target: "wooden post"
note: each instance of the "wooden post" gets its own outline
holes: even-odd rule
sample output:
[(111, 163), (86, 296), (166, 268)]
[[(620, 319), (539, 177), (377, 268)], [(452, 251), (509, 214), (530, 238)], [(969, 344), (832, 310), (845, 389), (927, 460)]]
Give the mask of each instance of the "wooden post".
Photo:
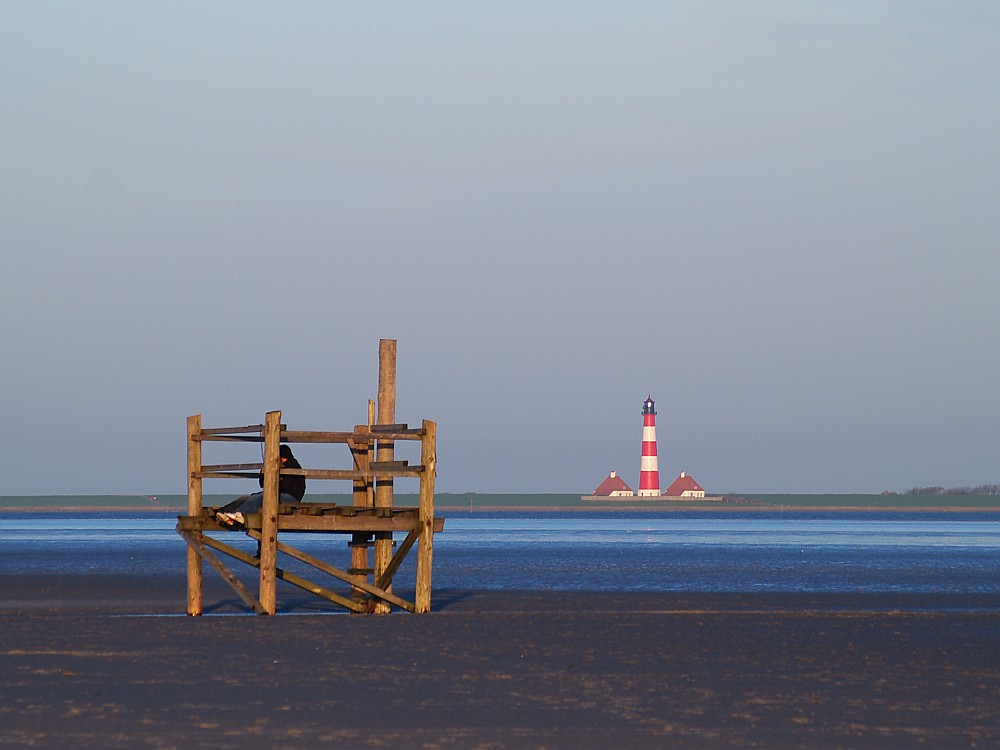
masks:
[[(202, 509), (202, 480), (198, 473), (202, 467), (201, 414), (187, 417), (187, 455), (188, 493), (187, 512), (189, 516), (200, 516)], [(203, 571), (201, 558), (192, 547), (188, 546), (187, 553), (187, 615), (198, 616), (202, 615), (203, 599)]]
[(436, 423), (425, 419), (422, 424), (424, 432), (421, 443), (421, 462), (423, 469), (420, 480), (418, 519), (420, 523), (420, 535), (418, 540), (415, 599), (415, 613), (425, 613), (430, 611), (431, 595), (434, 525), (434, 492), (436, 468)]
[(281, 411), (273, 411), (266, 414), (264, 429), (263, 492), (261, 537), (260, 544), (260, 603), (267, 614), (276, 614), (277, 526), (280, 460), (280, 433)]
[[(377, 425), (395, 424), (396, 388), (396, 339), (381, 339), (379, 346), (379, 372), (377, 406)], [(374, 576), (377, 581), (387, 568), (392, 558), (392, 532), (376, 532), (374, 536)], [(394, 505), (393, 492), (393, 479), (389, 477), (376, 480), (375, 508), (390, 508)], [(376, 461), (385, 461), (390, 462), (394, 460), (394, 442), (379, 440), (377, 444)], [(379, 602), (375, 609), (375, 613), (387, 613), (391, 610), (387, 603)]]
[[(368, 551), (370, 534), (365, 532), (356, 532), (352, 534), (351, 549), (351, 565), (356, 581), (367, 583), (367, 572), (369, 568), (369, 556)], [(368, 472), (371, 463), (372, 443), (367, 439), (370, 435), (370, 425), (355, 425), (354, 432), (358, 438), (350, 445), (353, 461), (353, 468), (360, 472)], [(356, 479), (353, 483), (353, 506), (358, 507), (370, 507), (373, 503), (372, 483), (370, 479)], [(354, 601), (359, 601), (365, 598), (368, 594), (361, 588), (356, 587), (351, 590)]]

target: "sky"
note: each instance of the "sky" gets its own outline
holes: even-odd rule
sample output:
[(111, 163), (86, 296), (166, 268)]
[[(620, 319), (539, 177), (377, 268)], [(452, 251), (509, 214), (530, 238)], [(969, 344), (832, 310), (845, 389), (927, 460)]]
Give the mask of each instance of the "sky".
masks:
[[(638, 487), (643, 400), (655, 400), (661, 488), (684, 469), (712, 493), (858, 493), (1000, 483), (1000, 4), (983, 2), (211, 2), (65, 2), (0, 0), (0, 399), (0, 495), (185, 493), (185, 419), (198, 412), (205, 426), (253, 425), (277, 409), (290, 429), (347, 430), (366, 420), (368, 399), (376, 397), (380, 338), (397, 339), (397, 422), (438, 422), (438, 492), (589, 493), (612, 470)], [(347, 468), (343, 447), (301, 446), (297, 453), (310, 468)], [(346, 484), (315, 482), (311, 492), (348, 492)], [(247, 488), (230, 479), (206, 490), (242, 492)], [(206, 448), (206, 462), (240, 460)]]

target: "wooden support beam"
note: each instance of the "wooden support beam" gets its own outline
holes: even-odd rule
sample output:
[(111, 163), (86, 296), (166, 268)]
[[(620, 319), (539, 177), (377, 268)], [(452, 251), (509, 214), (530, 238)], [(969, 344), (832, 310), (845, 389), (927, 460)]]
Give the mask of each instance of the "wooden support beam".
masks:
[(386, 424), (379, 423), (372, 425), (371, 430), (374, 433), (381, 439), (385, 438), (385, 433), (402, 433), (408, 431), (408, 425), (404, 423)]
[(333, 432), (319, 431), (295, 431), (287, 430), (282, 432), (282, 442), (293, 443), (329, 443), (333, 444), (350, 442), (354, 437), (353, 433), (338, 431)]
[(386, 426), (372, 425), (369, 430), (361, 433), (349, 432), (293, 431), (287, 430), (282, 432), (282, 442), (293, 443), (329, 443), (372, 442), (383, 439), (390, 440), (408, 440), (415, 441), (421, 439), (421, 431), (417, 429), (411, 429), (404, 425), (390, 425)]
[(420, 480), (418, 517), (419, 515), (420, 533), (418, 543), (415, 604), (417, 613), (430, 612), (434, 530), (435, 525), (434, 512), (434, 491), (436, 471), (436, 423), (425, 419), (423, 425), (425, 435), (422, 441), (421, 462), (426, 468)]
[[(348, 571), (344, 571), (296, 548), (279, 541), (278, 546), (279, 551), (335, 578), (358, 587), (372, 596), (382, 599), (408, 611), (413, 611), (414, 605), (385, 591), (383, 586), (374, 586), (363, 580), (358, 582), (355, 575)], [(337, 599), (330, 599), (356, 612), (362, 612), (365, 608), (365, 602), (337, 597)], [(247, 532), (252, 538), (259, 539), (259, 534), (251, 530)]]
[(263, 467), (263, 463), (256, 463), (224, 464), (211, 464), (213, 465), (204, 464), (200, 467), (202, 472), (254, 471), (259, 472)]
[[(379, 345), (379, 366), (377, 412), (376, 425), (395, 428), (396, 392), (396, 364), (397, 342), (393, 339), (381, 339)], [(374, 572), (376, 579), (380, 579), (392, 559), (392, 532), (376, 532), (374, 552)], [(393, 507), (393, 480), (391, 476), (382, 475), (377, 478), (375, 494), (375, 507)], [(377, 443), (375, 463), (394, 463), (394, 444), (392, 440), (380, 437)], [(389, 607), (383, 602), (379, 602), (373, 610), (377, 613), (388, 613)]]
[[(372, 456), (373, 444), (368, 438), (369, 425), (356, 425), (353, 434), (357, 439), (350, 443), (354, 467), (359, 476), (353, 480), (353, 505), (361, 509), (374, 506), (374, 481), (367, 477)], [(370, 535), (366, 532), (355, 531), (352, 538), (351, 555), (351, 568), (356, 571), (366, 571), (369, 567), (369, 555), (367, 542)], [(367, 584), (367, 573), (356, 572), (351, 578), (351, 582), (355, 584), (351, 594), (355, 602), (361, 602), (364, 598), (364, 590), (362, 584)]]
[[(389, 516), (385, 517), (371, 516), (333, 516), (329, 515), (323, 516), (293, 515), (291, 516), (279, 516), (278, 527), (283, 532), (363, 532), (367, 534), (375, 532), (390, 534), (394, 532), (407, 532), (426, 525), (423, 521), (405, 516)], [(442, 531), (444, 526), (444, 518), (432, 519), (431, 528), (436, 532)]]
[(276, 610), (276, 563), (279, 477), (280, 473), (280, 410), (266, 413), (264, 432), (263, 501), (261, 512), (260, 593), (260, 600), (268, 614), (274, 614)]
[[(394, 477), (419, 477), (424, 470), (423, 466), (418, 465), (401, 468), (388, 468), (368, 471), (364, 473), (353, 470), (294, 469), (283, 470), (285, 474), (303, 476), (307, 478), (326, 480), (383, 479), (387, 481)], [(248, 478), (254, 478), (258, 477), (258, 472), (220, 471), (201, 471), (196, 473), (198, 478), (222, 478), (227, 477)]]
[[(181, 536), (188, 542), (188, 548), (211, 565), (242, 600), (255, 612), (264, 615), (266, 611), (263, 606), (243, 584), (205, 546), (216, 546), (215, 540), (197, 533), (181, 531)], [(221, 550), (231, 554), (238, 551), (221, 544)], [(239, 553), (241, 557), (247, 557), (243, 553)]]
[[(202, 447), (198, 437), (201, 432), (201, 414), (187, 417), (187, 462), (188, 484), (187, 511), (189, 516), (197, 516), (201, 514), (203, 500), (201, 475)], [(187, 598), (186, 611), (189, 616), (198, 616), (202, 614), (203, 600), (203, 576), (202, 559), (194, 548), (189, 545), (186, 558)]]
[(203, 442), (228, 442), (226, 441), (240, 442), (261, 443), (264, 439), (259, 435), (235, 435), (221, 434), (219, 435), (202, 435), (199, 439)]
[[(338, 514), (310, 515), (306, 514), (278, 515), (277, 525), (280, 532), (299, 532), (362, 533), (366, 536), (376, 531), (389, 532), (409, 532), (420, 525), (420, 521), (408, 512), (401, 513), (397, 512), (389, 516)], [(178, 516), (177, 531), (221, 531), (235, 533), (234, 529), (222, 526), (213, 520), (202, 515), (196, 517)], [(247, 525), (252, 529), (262, 528), (262, 516), (258, 514), (250, 514), (247, 518)], [(433, 525), (435, 532), (443, 531), (444, 518), (435, 518)], [(350, 510), (349, 506), (343, 506), (345, 510)]]
[[(376, 581), (375, 585), (377, 589), (385, 590), (391, 586), (392, 579), (419, 535), (419, 529), (414, 529), (409, 532), (407, 536), (397, 549), (387, 568), (383, 573)], [(376, 600), (370, 600), (366, 608), (365, 612), (373, 612), (376, 605)], [(416, 612), (416, 603), (408, 611)]]
[(394, 460), (392, 461), (376, 461), (371, 463), (370, 468), (371, 472), (376, 475), (383, 471), (400, 471), (409, 468), (407, 460)]
[(277, 577), (285, 581), (338, 605), (348, 609), (354, 612), (360, 612), (362, 609), (362, 604), (337, 594), (323, 587), (317, 585), (298, 575), (277, 567), (276, 571)]
[[(352, 611), (360, 612), (363, 605), (346, 598), (313, 583), (302, 577), (276, 566), (276, 577)], [(274, 612), (268, 612), (260, 602), (255, 599), (250, 591), (210, 552), (202, 547), (199, 554), (203, 555), (240, 597), (249, 606), (258, 614), (274, 614)], [(200, 535), (205, 546), (210, 546), (240, 561), (255, 568), (260, 568), (260, 559), (249, 555), (242, 551), (206, 536)], [(251, 536), (260, 542), (262, 536), (257, 532), (247, 532)], [(196, 536), (189, 532), (181, 532), (191, 545), (191, 537)]]
[(237, 427), (208, 428), (200, 430), (200, 435), (203, 439), (206, 437), (221, 435), (245, 433), (255, 433), (259, 434), (262, 432), (264, 425), (260, 424)]
[(222, 471), (218, 472), (206, 471), (198, 472), (198, 478), (202, 479), (211, 478), (246, 478), (257, 479), (261, 473), (248, 471), (244, 472), (236, 471)]
[[(282, 430), (282, 442), (293, 443), (346, 443), (357, 438), (352, 432), (332, 431), (302, 431)], [(202, 430), (197, 440), (207, 442), (232, 441), (255, 442), (264, 442), (260, 434), (261, 426), (255, 426), (252, 430), (248, 428), (222, 428), (214, 430)], [(410, 428), (405, 424), (394, 424), (392, 425), (372, 425), (372, 433), (361, 438), (367, 441), (373, 441), (381, 439), (390, 440), (419, 440), (422, 434), (418, 428)], [(245, 434), (238, 430), (246, 430)]]
[[(372, 466), (364, 474), (351, 470), (294, 469), (288, 469), (284, 473), (291, 475), (297, 475), (315, 479), (327, 479), (352, 480), (357, 478), (370, 479), (379, 479), (397, 477), (419, 477), (424, 470), (423, 465), (405, 466), (399, 466), (400, 462), (382, 462), (383, 468), (375, 468), (379, 462), (372, 462)], [(377, 501), (375, 506), (379, 507)]]
[(249, 554), (239, 549), (207, 535), (203, 535), (199, 538), (204, 546), (210, 547), (254, 568), (259, 568), (260, 561), (258, 557)]

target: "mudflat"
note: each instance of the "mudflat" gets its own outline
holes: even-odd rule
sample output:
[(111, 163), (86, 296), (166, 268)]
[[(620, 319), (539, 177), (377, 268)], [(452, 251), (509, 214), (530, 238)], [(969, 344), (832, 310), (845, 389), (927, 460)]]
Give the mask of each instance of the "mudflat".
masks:
[(205, 617), (185, 617), (183, 577), (40, 575), (0, 580), (0, 747), (203, 748), (391, 747), (403, 748), (974, 748), (1000, 747), (1000, 600), (994, 596), (919, 594), (699, 594), (665, 593), (436, 591), (432, 614), (347, 615), (290, 587), (279, 587), (279, 616), (255, 617), (220, 583), (206, 578)]

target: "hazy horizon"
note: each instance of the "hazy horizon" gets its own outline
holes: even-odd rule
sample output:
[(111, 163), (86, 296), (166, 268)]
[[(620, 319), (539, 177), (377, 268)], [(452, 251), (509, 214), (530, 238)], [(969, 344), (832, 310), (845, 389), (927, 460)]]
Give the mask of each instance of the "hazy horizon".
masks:
[[(4, 260), (0, 299), (4, 432), (0, 442), (0, 495), (185, 491), (185, 417), (201, 412), (206, 426), (252, 425), (277, 408), (291, 429), (346, 430), (363, 421), (376, 392), (378, 339), (398, 339), (398, 422), (439, 424), (437, 489), (441, 492), (587, 493), (613, 469), (638, 485), (643, 399), (656, 400), (661, 488), (684, 469), (713, 493), (858, 493), (1000, 483), (1000, 211), (1000, 5), (990, 2), (726, 2), (154, 3), (0, 0), (0, 221)], [(304, 465), (345, 467), (348, 456), (302, 445)], [(317, 482), (316, 492), (342, 492), (343, 485)], [(236, 480), (207, 491), (242, 492)]]

